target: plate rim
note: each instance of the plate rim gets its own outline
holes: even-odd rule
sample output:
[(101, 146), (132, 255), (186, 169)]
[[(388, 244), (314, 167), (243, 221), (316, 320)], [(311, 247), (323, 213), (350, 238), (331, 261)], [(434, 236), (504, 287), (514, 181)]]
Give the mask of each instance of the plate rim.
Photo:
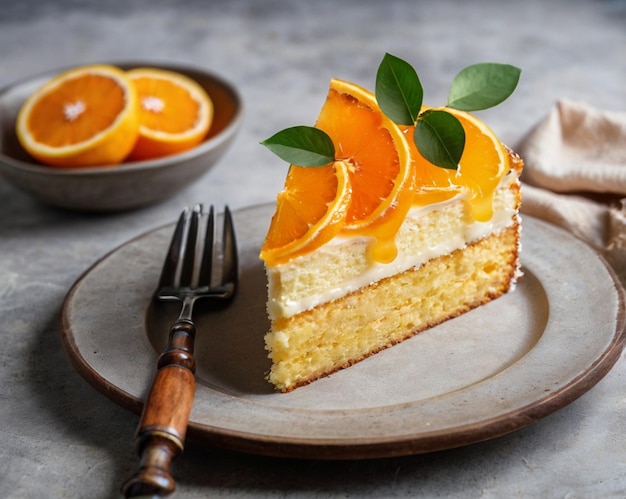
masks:
[[(203, 445), (215, 446), (241, 452), (278, 457), (326, 459), (366, 459), (421, 454), (473, 444), (502, 436), (527, 426), (571, 403), (595, 386), (612, 368), (619, 359), (626, 342), (626, 293), (616, 273), (599, 252), (563, 229), (536, 218), (524, 214), (524, 219), (529, 218), (566, 238), (584, 244), (602, 264), (615, 290), (618, 305), (615, 320), (615, 330), (608, 345), (594, 361), (567, 384), (524, 406), (500, 415), (448, 429), (409, 434), (401, 438), (397, 436), (352, 438), (348, 439), (300, 437), (269, 435), (210, 426), (202, 422), (190, 421), (187, 434), (187, 440)], [(59, 327), (62, 343), (70, 362), (77, 371), (90, 385), (115, 403), (137, 415), (142, 413), (143, 401), (107, 380), (90, 365), (77, 346), (68, 315), (72, 300), (82, 283), (96, 267), (126, 246), (173, 225), (168, 223), (140, 234), (121, 244), (98, 259), (82, 273), (72, 286), (64, 299), (59, 320)], [(254, 210), (267, 205), (261, 204), (241, 208), (233, 212)]]

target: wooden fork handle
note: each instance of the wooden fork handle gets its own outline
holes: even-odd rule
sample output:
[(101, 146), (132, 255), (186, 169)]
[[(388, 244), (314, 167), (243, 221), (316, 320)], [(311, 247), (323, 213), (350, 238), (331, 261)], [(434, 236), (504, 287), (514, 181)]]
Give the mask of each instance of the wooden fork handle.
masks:
[(195, 335), (195, 327), (192, 322), (181, 320), (172, 326), (167, 347), (158, 360), (158, 370), (145, 403), (141, 419), (136, 434), (136, 445), (140, 460), (138, 471), (122, 486), (122, 491), (127, 498), (143, 496), (167, 495), (174, 491), (175, 483), (170, 471), (170, 462), (183, 452), (186, 432), (195, 392), (195, 361), (193, 355), (193, 347)]

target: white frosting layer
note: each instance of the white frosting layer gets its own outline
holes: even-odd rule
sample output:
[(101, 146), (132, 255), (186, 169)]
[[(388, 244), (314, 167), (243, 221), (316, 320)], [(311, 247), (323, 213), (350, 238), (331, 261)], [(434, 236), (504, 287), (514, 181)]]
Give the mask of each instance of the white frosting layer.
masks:
[(391, 263), (385, 264), (366, 260), (365, 255), (371, 239), (367, 237), (337, 237), (311, 254), (299, 257), (289, 262), (267, 269), (269, 290), (268, 313), (271, 319), (282, 317), (287, 318), (319, 305), (333, 300), (392, 275), (420, 266), (431, 259), (447, 254), (512, 225), (517, 215), (515, 196), (509, 188), (511, 184), (519, 182), (516, 173), (512, 172), (503, 178), (495, 193), (493, 218), (485, 223), (467, 219), (463, 194), (449, 200), (424, 207), (412, 207), (396, 237), (398, 255)]

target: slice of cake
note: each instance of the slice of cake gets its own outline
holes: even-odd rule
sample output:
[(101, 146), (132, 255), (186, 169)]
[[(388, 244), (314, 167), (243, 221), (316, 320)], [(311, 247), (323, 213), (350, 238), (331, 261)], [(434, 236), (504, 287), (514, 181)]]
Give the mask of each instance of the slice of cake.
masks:
[[(316, 125), (334, 144), (331, 161), (316, 158), (322, 166), (305, 167), (292, 164), (261, 252), (268, 278), (268, 312), (272, 326), (265, 339), (272, 365), (268, 378), (279, 390), (288, 391), (351, 365), (424, 330), (488, 302), (513, 289), (519, 272), (520, 222), (519, 216), (521, 159), (499, 141), (487, 127), (473, 115), (454, 109), (446, 109), (464, 129), (465, 143), (457, 169), (443, 169), (426, 160), (411, 138), (415, 126), (398, 126), (382, 112), (374, 95), (361, 87), (334, 79)], [(319, 136), (306, 137), (305, 143), (315, 142)], [(295, 147), (288, 140), (280, 147)]]

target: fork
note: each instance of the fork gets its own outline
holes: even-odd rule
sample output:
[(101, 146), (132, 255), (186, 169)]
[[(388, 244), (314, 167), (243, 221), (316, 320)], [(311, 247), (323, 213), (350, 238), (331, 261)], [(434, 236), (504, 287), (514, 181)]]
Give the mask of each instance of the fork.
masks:
[(196, 330), (192, 317), (194, 303), (200, 299), (223, 302), (233, 298), (237, 285), (238, 261), (232, 216), (227, 206), (224, 211), (222, 237), (217, 238), (214, 210), (211, 205), (208, 215), (204, 213), (202, 205), (196, 205), (193, 210), (185, 209), (180, 216), (163, 267), (155, 298), (159, 300), (175, 300), (183, 302), (179, 317), (170, 329), (168, 343), (157, 362), (157, 372), (146, 400), (135, 438), (137, 451), (140, 457), (138, 471), (121, 486), (125, 497), (152, 496), (168, 495), (175, 490), (175, 483), (170, 471), (170, 463), (183, 452), (185, 437), (195, 391), (195, 361), (193, 353)]

